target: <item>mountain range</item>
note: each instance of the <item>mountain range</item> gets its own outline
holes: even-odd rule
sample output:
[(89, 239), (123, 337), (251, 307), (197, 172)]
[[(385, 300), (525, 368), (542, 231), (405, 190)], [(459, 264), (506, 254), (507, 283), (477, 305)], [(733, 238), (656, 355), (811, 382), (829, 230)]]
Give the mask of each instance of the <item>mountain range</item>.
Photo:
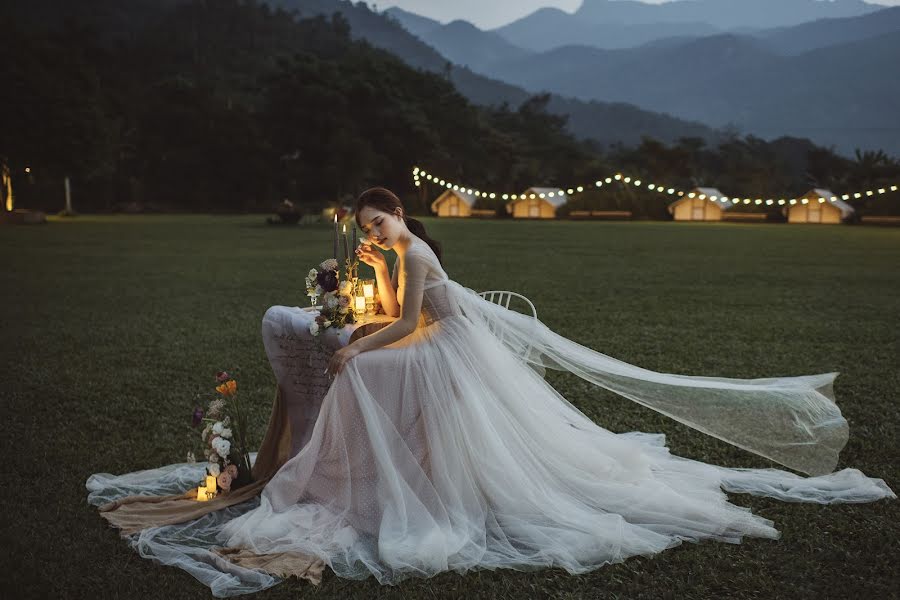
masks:
[[(386, 12), (447, 58), (495, 80), (517, 85), (533, 93), (548, 91), (582, 101), (619, 102), (719, 128), (724, 126), (767, 138), (789, 135), (808, 137), (848, 155), (858, 146), (900, 154), (900, 112), (895, 105), (900, 93), (900, 78), (891, 75), (900, 63), (900, 7), (884, 8), (856, 1), (770, 0), (689, 0), (653, 5), (630, 1), (586, 0), (574, 16), (555, 9), (542, 9), (499, 30), (483, 32), (467, 23), (455, 22), (445, 25), (392, 8)], [(509, 32), (543, 23), (532, 36), (517, 37)], [(788, 25), (811, 15), (855, 15), (835, 17)], [(750, 18), (746, 10), (749, 5), (766, 14)], [(778, 24), (773, 29), (748, 29), (747, 25)], [(595, 41), (593, 45), (570, 43), (581, 36)], [(701, 15), (708, 20), (699, 24), (689, 20)], [(719, 29), (741, 23), (740, 31)], [(553, 49), (537, 52), (533, 49), (544, 45)], [(597, 48), (601, 42), (614, 48)], [(732, 7), (734, 15), (722, 9)]]
[(874, 12), (883, 7), (856, 0), (840, 0), (823, 2), (819, 0), (685, 0), (652, 4), (631, 0), (584, 0), (579, 9), (572, 14), (556, 9), (548, 8), (540, 10), (494, 31), (511, 43), (531, 50), (542, 51), (563, 45), (582, 44), (606, 48), (635, 46), (657, 38), (679, 35), (702, 35), (724, 31), (747, 32), (754, 30), (790, 26), (825, 18), (845, 18)]
[[(467, 67), (459, 65), (405, 28), (390, 10), (380, 13), (372, 11), (363, 3), (354, 3), (342, 0), (270, 0), (271, 4), (293, 12), (300, 17), (331, 14), (340, 11), (351, 25), (351, 35), (394, 54), (411, 66), (432, 72), (441, 73), (451, 80), (461, 93), (476, 104), (497, 105), (506, 103), (515, 108), (534, 94), (518, 86), (482, 75)], [(616, 143), (631, 145), (639, 144), (643, 135), (671, 143), (682, 137), (699, 137), (712, 144), (727, 137), (726, 133), (709, 126), (621, 102), (585, 101), (553, 93), (547, 106), (548, 112), (568, 116), (568, 128), (579, 137), (597, 141), (601, 146)], [(465, 30), (476, 35), (482, 32), (473, 26), (466, 26)], [(410, 20), (426, 26), (431, 20), (420, 18)]]

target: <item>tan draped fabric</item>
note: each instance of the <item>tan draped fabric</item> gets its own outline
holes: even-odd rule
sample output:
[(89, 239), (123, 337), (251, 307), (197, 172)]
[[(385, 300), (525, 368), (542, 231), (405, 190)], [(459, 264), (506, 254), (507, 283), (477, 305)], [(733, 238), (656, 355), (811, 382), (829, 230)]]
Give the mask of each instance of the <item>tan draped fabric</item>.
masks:
[[(147, 528), (175, 524), (196, 519), (208, 513), (246, 501), (261, 493), (270, 479), (291, 456), (292, 441), (290, 421), (281, 389), (278, 385), (266, 432), (252, 469), (253, 483), (203, 502), (197, 501), (195, 487), (183, 494), (163, 496), (127, 496), (99, 507), (100, 514), (125, 537)], [(259, 555), (242, 548), (220, 548), (212, 550), (217, 554), (243, 567), (262, 570), (277, 576), (285, 577), (294, 576), (308, 580), (317, 585), (321, 582), (324, 562), (317, 557), (293, 552)], [(386, 320), (357, 325), (350, 338), (350, 343), (387, 325), (390, 321)], [(333, 352), (326, 346), (323, 351), (329, 355)]]

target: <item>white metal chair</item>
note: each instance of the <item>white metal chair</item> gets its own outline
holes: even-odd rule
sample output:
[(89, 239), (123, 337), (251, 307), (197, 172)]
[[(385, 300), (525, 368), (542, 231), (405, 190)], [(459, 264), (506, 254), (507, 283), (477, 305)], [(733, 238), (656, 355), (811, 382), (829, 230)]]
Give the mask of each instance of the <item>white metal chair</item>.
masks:
[[(527, 297), (512, 291), (503, 291), (494, 290), (481, 292), (478, 294), (490, 302), (497, 304), (509, 310), (511, 302), (515, 299), (518, 304), (525, 305), (530, 312), (533, 319), (537, 320), (537, 312), (535, 306)], [(543, 377), (545, 374), (545, 368), (527, 363), (531, 367)], [(527, 356), (533, 346), (529, 343), (523, 350), (522, 356)], [(505, 338), (504, 332), (492, 332), (503, 342)], [(526, 310), (520, 310), (515, 312), (520, 312), (527, 315)]]
[[(489, 301), (502, 306), (508, 309), (513, 298), (517, 298), (522, 300), (528, 306), (533, 317), (537, 318), (536, 309), (531, 301), (526, 297), (513, 291), (500, 291), (494, 290), (481, 292), (478, 294)], [(525, 311), (517, 311), (521, 312)]]

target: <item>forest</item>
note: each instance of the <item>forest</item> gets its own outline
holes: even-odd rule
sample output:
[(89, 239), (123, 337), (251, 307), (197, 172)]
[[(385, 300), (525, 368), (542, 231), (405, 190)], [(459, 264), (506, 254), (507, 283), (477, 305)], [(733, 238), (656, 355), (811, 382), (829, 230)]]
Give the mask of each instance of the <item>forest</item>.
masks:
[[(125, 5), (109, 0), (86, 1), (85, 17), (53, 8), (62, 0), (40, 0), (33, 8), (0, 8), (0, 66), (2, 126), (0, 160), (11, 172), (17, 207), (57, 211), (64, 205), (63, 180), (69, 177), (75, 206), (82, 212), (116, 211), (128, 206), (150, 211), (266, 212), (286, 197), (306, 212), (352, 200), (361, 190), (376, 184), (395, 189), (413, 213), (426, 214), (438, 191), (415, 188), (410, 173), (415, 165), (467, 186), (516, 193), (532, 186), (571, 187), (619, 172), (683, 189), (699, 186), (716, 187), (727, 195), (772, 198), (800, 194), (815, 186), (840, 194), (898, 183), (900, 161), (879, 150), (859, 150), (849, 159), (801, 138), (784, 137), (769, 141), (736, 133), (712, 147), (701, 138), (685, 137), (669, 145), (646, 135), (637, 147), (579, 139), (566, 128), (566, 118), (547, 112), (548, 95), (535, 95), (518, 105), (476, 106), (460, 94), (446, 76), (412, 68), (394, 56), (353, 37), (342, 13), (304, 18), (253, 0), (132, 1)], [(572, 208), (628, 208), (639, 218), (666, 218), (667, 199), (646, 190), (612, 188), (579, 195)], [(900, 193), (850, 199), (860, 214), (900, 214)], [(478, 208), (502, 209), (503, 200), (480, 199)]]

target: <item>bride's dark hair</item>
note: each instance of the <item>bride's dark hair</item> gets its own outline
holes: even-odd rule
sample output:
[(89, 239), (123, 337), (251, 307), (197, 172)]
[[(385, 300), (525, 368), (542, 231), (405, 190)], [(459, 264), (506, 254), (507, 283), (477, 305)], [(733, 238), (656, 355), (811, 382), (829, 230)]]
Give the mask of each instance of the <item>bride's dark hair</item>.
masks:
[(426, 242), (432, 249), (442, 265), (442, 253), (441, 244), (427, 235), (424, 225), (418, 220), (408, 216), (399, 199), (394, 193), (384, 187), (373, 187), (363, 192), (356, 201), (355, 216), (357, 225), (362, 228), (359, 218), (360, 211), (366, 206), (370, 206), (378, 210), (388, 213), (394, 213), (397, 207), (402, 209), (404, 219), (408, 228), (412, 233)]

